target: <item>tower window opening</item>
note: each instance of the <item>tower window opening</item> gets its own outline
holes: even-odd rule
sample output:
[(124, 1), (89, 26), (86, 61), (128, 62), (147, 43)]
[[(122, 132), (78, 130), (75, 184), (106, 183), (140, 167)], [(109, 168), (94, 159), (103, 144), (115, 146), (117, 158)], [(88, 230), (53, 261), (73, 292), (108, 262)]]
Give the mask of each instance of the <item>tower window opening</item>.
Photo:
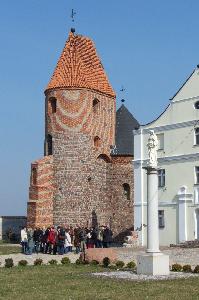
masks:
[(101, 143), (101, 140), (97, 135), (94, 139), (94, 145), (96, 148), (100, 147)]
[(123, 193), (127, 200), (130, 200), (130, 188), (129, 184), (125, 183), (123, 185)]
[(52, 151), (53, 153), (52, 141), (52, 137), (49, 133), (47, 137), (47, 145), (48, 155), (52, 155), (53, 154)]
[(56, 113), (57, 107), (57, 99), (53, 97), (54, 98), (50, 98), (49, 100), (51, 111), (51, 113), (54, 113), (52, 114)]
[(36, 185), (37, 183), (37, 170), (34, 166), (32, 169), (31, 177), (32, 181), (31, 179), (33, 185)]
[(96, 97), (93, 101), (93, 112), (96, 113), (98, 111), (100, 102)]

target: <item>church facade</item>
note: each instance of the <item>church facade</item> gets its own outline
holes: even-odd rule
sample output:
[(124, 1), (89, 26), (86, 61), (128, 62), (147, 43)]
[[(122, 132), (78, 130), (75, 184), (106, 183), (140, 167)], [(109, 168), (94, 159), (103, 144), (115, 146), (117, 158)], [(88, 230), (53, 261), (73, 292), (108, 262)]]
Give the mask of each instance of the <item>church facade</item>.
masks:
[(148, 161), (147, 143), (150, 130), (154, 130), (158, 138), (158, 188), (159, 210), (158, 212), (160, 245), (166, 245), (175, 244), (192, 240), (199, 239), (199, 147), (199, 65), (197, 67), (172, 99), (165, 111), (155, 120), (148, 124), (141, 126), (134, 134), (135, 143), (134, 170), (135, 198), (135, 229), (139, 230), (139, 237), (140, 245), (146, 246), (147, 242), (147, 177), (145, 167)]
[(79, 225), (84, 226), (107, 225), (111, 227), (115, 236), (119, 238), (129, 229), (133, 227), (133, 192), (134, 188), (133, 181), (133, 168), (132, 164), (133, 154), (133, 140), (132, 131), (139, 125), (123, 104), (116, 114), (116, 96), (108, 80), (107, 76), (91, 39), (77, 34), (72, 29), (58, 62), (52, 77), (45, 91), (45, 130), (44, 157), (35, 161), (31, 165), (31, 169), (27, 221), (29, 227), (41, 226), (46, 227), (50, 225), (74, 226)]

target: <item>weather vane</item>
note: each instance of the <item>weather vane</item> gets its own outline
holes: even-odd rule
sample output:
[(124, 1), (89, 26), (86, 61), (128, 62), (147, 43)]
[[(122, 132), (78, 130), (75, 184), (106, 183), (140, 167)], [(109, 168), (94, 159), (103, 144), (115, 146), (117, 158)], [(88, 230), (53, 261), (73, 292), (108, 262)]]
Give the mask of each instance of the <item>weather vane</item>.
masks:
[(74, 9), (72, 9), (71, 16), (72, 22), (76, 21), (75, 20), (75, 17), (76, 13)]
[[(125, 89), (123, 85), (122, 84), (120, 91), (120, 92), (124, 93), (125, 91)], [(123, 99), (121, 99), (121, 102), (125, 102), (125, 100)]]

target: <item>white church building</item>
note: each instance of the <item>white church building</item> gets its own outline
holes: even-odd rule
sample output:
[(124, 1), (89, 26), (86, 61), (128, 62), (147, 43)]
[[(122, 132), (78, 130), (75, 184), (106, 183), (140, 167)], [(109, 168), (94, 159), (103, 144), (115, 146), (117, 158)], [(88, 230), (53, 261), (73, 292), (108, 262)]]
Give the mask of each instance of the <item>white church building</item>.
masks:
[(159, 209), (158, 213), (159, 223), (159, 227), (160, 245), (167, 245), (174, 244), (190, 240), (199, 239), (199, 65), (197, 67), (171, 100), (167, 108), (157, 119), (146, 125), (141, 125), (139, 129), (134, 132), (134, 189), (135, 212), (134, 219), (135, 229), (139, 230), (139, 241), (140, 245), (146, 246), (147, 240), (147, 176), (144, 168), (147, 164), (148, 158), (147, 143), (149, 135), (149, 130), (154, 130), (158, 138), (159, 143), (158, 148), (158, 193)]

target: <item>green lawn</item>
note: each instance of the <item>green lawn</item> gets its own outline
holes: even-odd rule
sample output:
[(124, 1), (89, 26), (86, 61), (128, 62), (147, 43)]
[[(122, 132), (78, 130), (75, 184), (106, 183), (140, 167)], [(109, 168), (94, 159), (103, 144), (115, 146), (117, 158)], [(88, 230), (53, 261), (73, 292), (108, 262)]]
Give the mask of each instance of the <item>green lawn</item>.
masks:
[(16, 245), (17, 246), (12, 246), (8, 244), (0, 244), (0, 255), (4, 255), (16, 253), (20, 253), (21, 251), (21, 247)]
[(85, 300), (100, 300), (111, 299), (117, 300), (162, 299), (187, 299), (199, 299), (199, 278), (186, 279), (182, 280), (146, 282), (136, 282), (121, 280), (116, 280), (104, 278), (98, 278), (90, 276), (91, 272), (105, 270), (101, 267), (87, 266), (79, 266), (71, 264), (72, 265), (43, 266), (15, 267), (11, 269), (1, 268), (0, 271), (0, 299), (7, 299), (14, 300), (21, 299), (30, 300), (39, 299), (46, 300), (44, 299), (53, 300), (57, 299), (68, 300), (74, 300), (78, 299)]

